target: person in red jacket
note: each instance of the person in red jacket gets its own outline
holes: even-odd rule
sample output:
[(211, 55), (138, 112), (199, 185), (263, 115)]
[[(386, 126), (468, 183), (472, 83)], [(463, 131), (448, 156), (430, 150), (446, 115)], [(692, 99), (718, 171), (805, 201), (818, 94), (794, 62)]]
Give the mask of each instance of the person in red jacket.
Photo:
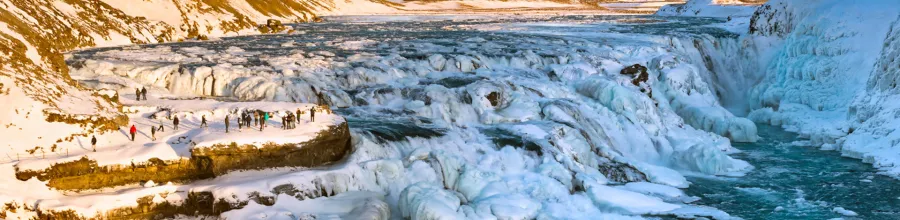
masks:
[(130, 129), (131, 139), (131, 141), (134, 141), (135, 140), (136, 128), (133, 124)]

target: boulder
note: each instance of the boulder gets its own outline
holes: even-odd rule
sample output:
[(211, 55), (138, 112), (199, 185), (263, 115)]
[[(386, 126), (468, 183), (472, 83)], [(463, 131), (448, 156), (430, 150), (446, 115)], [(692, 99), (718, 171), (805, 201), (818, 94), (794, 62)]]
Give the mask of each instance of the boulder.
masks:
[(639, 64), (635, 64), (624, 68), (620, 71), (620, 74), (627, 75), (634, 75), (640, 73), (646, 73), (647, 69), (647, 68)]
[(273, 33), (278, 33), (286, 30), (287, 28), (279, 20), (275, 19), (267, 19), (266, 24), (258, 26), (258, 30), (262, 33), (264, 34)]
[(640, 91), (648, 95), (648, 97), (652, 98), (652, 93), (651, 88), (647, 85), (642, 86), (641, 83), (646, 83), (649, 79), (649, 75), (646, 67), (639, 64), (635, 64), (624, 68), (620, 71), (620, 74), (625, 75), (633, 75), (632, 84), (640, 88)]

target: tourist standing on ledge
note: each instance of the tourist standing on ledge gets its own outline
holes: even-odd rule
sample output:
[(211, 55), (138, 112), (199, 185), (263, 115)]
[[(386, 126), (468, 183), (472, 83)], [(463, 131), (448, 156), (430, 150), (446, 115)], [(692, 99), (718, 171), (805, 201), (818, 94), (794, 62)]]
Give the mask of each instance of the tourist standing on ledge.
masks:
[(140, 88), (135, 88), (136, 101), (140, 101), (141, 99), (141, 93)]
[(135, 125), (132, 125), (130, 129), (131, 141), (134, 141), (135, 139), (135, 135), (137, 131)]
[(238, 119), (239, 131), (242, 131), (244, 120), (245, 114), (246, 114), (245, 112), (241, 112)]
[(93, 152), (96, 152), (96, 144), (97, 140), (95, 136), (93, 134), (92, 136), (91, 141)]
[(225, 129), (227, 134), (229, 131), (229, 127), (230, 123), (229, 119), (230, 119), (229, 115), (226, 115), (225, 120)]
[(173, 124), (175, 130), (180, 130), (178, 129), (179, 121), (179, 120), (177, 116), (178, 115), (174, 116), (173, 123)]
[(200, 126), (201, 128), (206, 127), (208, 127), (206, 117), (205, 119), (205, 115), (202, 115), (201, 118), (201, 122)]

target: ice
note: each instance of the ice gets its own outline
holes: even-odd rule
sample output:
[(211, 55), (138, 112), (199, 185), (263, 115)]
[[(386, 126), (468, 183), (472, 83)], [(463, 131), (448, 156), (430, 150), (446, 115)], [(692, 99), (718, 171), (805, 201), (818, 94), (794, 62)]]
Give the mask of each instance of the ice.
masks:
[(457, 212), (461, 202), (459, 197), (450, 191), (442, 189), (443, 187), (428, 183), (421, 182), (405, 188), (400, 198), (400, 211), (404, 218), (417, 219), (459, 219), (464, 218), (462, 214)]
[(645, 182), (631, 182), (633, 183), (628, 183), (621, 187), (627, 190), (644, 194), (659, 197), (666, 201), (691, 202), (699, 200), (699, 198), (688, 196), (683, 192), (680, 189), (669, 186)]
[(840, 214), (844, 216), (857, 216), (859, 215), (855, 212), (850, 210), (845, 209), (842, 207), (836, 207), (831, 210), (834, 212)]
[(603, 185), (590, 185), (587, 192), (594, 203), (603, 210), (618, 211), (633, 214), (659, 214), (677, 209), (681, 206), (673, 204), (664, 202), (658, 198), (638, 193), (615, 188)]

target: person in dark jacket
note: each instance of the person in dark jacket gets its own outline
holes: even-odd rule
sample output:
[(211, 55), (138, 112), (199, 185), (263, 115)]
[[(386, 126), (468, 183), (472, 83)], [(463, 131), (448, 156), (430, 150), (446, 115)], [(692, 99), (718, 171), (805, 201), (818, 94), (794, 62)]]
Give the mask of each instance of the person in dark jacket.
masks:
[(179, 120), (177, 116), (178, 115), (174, 116), (173, 122), (173, 126), (175, 130), (179, 130), (178, 128), (179, 124)]
[(242, 117), (242, 123), (244, 123), (244, 127), (250, 127), (250, 123), (251, 119), (250, 118), (250, 114), (246, 112), (245, 112)]
[(226, 115), (225, 120), (225, 127), (226, 133), (229, 133), (230, 118), (229, 115)]
[(287, 117), (286, 115), (282, 117), (281, 118), (281, 128), (284, 130), (288, 128), (287, 125), (287, 120), (286, 122)]
[(201, 122), (200, 126), (201, 128), (206, 127), (208, 127), (206, 117), (205, 119), (205, 115), (202, 115), (201, 118)]
[(313, 122), (314, 122), (315, 114), (315, 107), (312, 107), (310, 110), (310, 121)]
[(287, 124), (288, 129), (294, 129), (294, 116), (292, 112), (288, 111), (287, 116), (287, 120), (286, 118)]
[(136, 101), (140, 101), (141, 99), (141, 93), (139, 88), (135, 88)]
[(97, 140), (95, 136), (93, 134), (92, 136), (91, 141), (93, 152), (96, 152), (96, 144)]
[(244, 120), (245, 114), (244, 112), (240, 112), (242, 113), (240, 114), (238, 119), (239, 131), (242, 131)]
[(141, 93), (143, 100), (145, 100), (146, 102), (147, 98), (147, 91), (146, 87), (142, 87), (141, 92)]
[(151, 138), (153, 141), (157, 141), (156, 140), (155, 136), (156, 130), (155, 128), (151, 126)]
[(134, 141), (135, 139), (135, 135), (137, 131), (135, 125), (132, 125), (130, 129), (131, 141)]

